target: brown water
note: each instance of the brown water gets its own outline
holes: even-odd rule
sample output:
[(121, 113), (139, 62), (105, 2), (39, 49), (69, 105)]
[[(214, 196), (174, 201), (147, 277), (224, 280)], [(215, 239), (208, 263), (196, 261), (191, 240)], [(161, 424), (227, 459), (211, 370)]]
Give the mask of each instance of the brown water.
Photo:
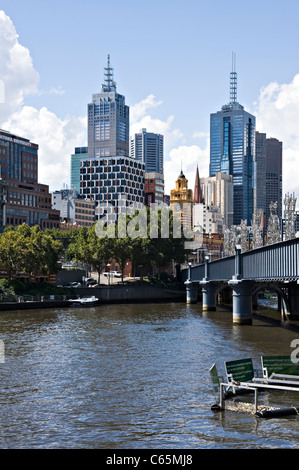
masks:
[[(0, 338), (5, 343), (5, 363), (0, 364), (1, 383), (0, 394), (1, 415), (0, 448), (48, 448), (139, 449), (162, 448), (166, 449), (237, 448), (290, 448), (299, 446), (299, 417), (295, 416), (268, 420), (232, 412), (216, 413), (210, 410), (215, 400), (208, 370), (215, 361), (221, 373), (224, 361), (248, 357), (252, 357), (256, 367), (260, 367), (260, 355), (291, 354), (291, 340), (299, 337), (299, 331), (291, 331), (268, 322), (255, 319), (252, 326), (233, 326), (231, 311), (225, 310), (203, 314), (200, 305), (175, 304), (124, 305), (101, 306), (87, 309), (56, 309), (0, 313)], [(299, 406), (299, 396), (264, 392), (259, 400), (263, 403)]]

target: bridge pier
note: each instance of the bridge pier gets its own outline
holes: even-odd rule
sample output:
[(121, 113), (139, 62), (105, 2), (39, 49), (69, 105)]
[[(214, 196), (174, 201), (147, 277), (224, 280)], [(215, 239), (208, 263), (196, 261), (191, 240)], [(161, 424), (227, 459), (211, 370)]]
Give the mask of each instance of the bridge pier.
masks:
[(233, 294), (233, 323), (241, 325), (252, 325), (252, 283), (247, 281), (237, 280), (239, 279), (234, 279), (228, 282), (232, 288)]
[(291, 282), (288, 286), (288, 291), (289, 311), (289, 318), (294, 320), (299, 318), (299, 285), (295, 282)]
[(214, 282), (202, 280), (200, 284), (202, 288), (202, 310), (205, 311), (215, 311), (216, 309), (216, 298), (217, 288), (218, 284)]
[(196, 304), (197, 302), (198, 288), (198, 284), (194, 282), (193, 282), (189, 279), (184, 283), (186, 287), (186, 303), (189, 304)]

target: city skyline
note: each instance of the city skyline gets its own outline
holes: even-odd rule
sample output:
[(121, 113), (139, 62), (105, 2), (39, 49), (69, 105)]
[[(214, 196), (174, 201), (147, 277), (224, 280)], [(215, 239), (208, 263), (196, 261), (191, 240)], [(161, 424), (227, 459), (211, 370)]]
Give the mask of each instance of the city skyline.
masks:
[[(42, 5), (32, 0), (25, 4), (17, 0), (10, 2), (3, 0), (0, 13), (0, 51), (1, 79), (4, 83), (4, 102), (0, 103), (0, 127), (36, 142), (40, 148), (39, 180), (49, 185), (51, 191), (60, 189), (70, 181), (70, 157), (76, 147), (87, 146), (87, 124), (86, 107), (93, 93), (99, 92), (103, 78), (103, 69), (109, 53), (118, 91), (126, 97), (126, 103), (130, 108), (130, 137), (142, 128), (164, 135), (165, 146), (164, 169), (166, 194), (173, 188), (182, 164), (184, 172), (193, 188), (197, 164), (201, 177), (208, 177), (209, 155), (209, 114), (215, 112), (229, 99), (229, 81), (232, 50), (236, 53), (236, 70), (238, 74), (238, 100), (246, 110), (256, 116), (256, 130), (283, 142), (283, 192), (298, 192), (297, 178), (293, 170), (299, 148), (299, 136), (296, 119), (299, 114), (299, 71), (294, 59), (299, 36), (295, 26), (299, 6), (287, 0), (282, 11), (277, 1), (252, 2), (248, 11), (238, 2), (214, 2), (213, 7), (202, 2), (188, 1), (183, 5), (178, 2), (152, 2), (147, 8), (132, 0), (123, 6), (118, 0), (110, 5), (89, 0), (85, 2), (74, 1), (70, 10), (66, 1)], [(100, 42), (93, 32), (99, 15), (115, 19), (116, 25), (109, 31), (110, 20), (104, 26)], [(257, 38), (244, 38), (241, 32), (253, 24)], [(137, 22), (143, 18), (147, 19), (146, 25)], [(219, 41), (225, 31), (226, 41)], [(149, 34), (154, 21), (154, 34)], [(225, 27), (230, 21), (234, 28)], [(281, 35), (276, 33), (279, 24)]]

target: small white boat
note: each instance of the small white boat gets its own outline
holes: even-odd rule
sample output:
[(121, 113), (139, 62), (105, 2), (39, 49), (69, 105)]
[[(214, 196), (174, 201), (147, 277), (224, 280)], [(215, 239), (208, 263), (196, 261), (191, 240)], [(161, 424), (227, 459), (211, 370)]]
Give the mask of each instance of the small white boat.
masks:
[(91, 306), (95, 305), (98, 301), (99, 299), (94, 296), (87, 296), (85, 297), (84, 297), (76, 299), (70, 299), (69, 302), (71, 306)]

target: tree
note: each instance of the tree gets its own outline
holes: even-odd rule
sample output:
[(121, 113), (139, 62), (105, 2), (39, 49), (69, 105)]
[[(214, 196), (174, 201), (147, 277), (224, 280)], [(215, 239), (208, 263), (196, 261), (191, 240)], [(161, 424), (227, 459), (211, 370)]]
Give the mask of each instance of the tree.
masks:
[(4, 231), (0, 238), (0, 263), (7, 272), (10, 279), (15, 278), (19, 272), (25, 272), (30, 275), (40, 270), (45, 273), (55, 273), (58, 268), (59, 255), (62, 248), (62, 244), (41, 230), (39, 226), (29, 227), (26, 223), (15, 228), (10, 227)]
[(98, 272), (98, 283), (100, 280), (100, 274), (103, 268), (112, 256), (112, 243), (110, 238), (99, 238), (96, 233), (95, 225), (88, 227), (82, 227), (80, 230), (76, 240), (68, 246), (68, 253), (76, 260), (93, 266), (93, 268)]

